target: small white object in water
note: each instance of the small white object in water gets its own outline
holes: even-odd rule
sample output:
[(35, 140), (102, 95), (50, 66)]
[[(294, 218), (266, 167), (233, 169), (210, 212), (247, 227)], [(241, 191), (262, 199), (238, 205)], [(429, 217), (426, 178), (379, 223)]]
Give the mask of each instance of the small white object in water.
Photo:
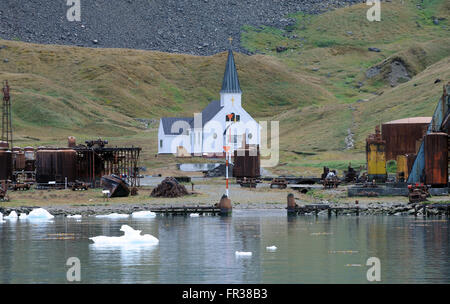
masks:
[(68, 215), (67, 218), (79, 219), (82, 218), (82, 215)]
[(199, 214), (197, 213), (192, 213), (191, 212), (190, 217), (199, 217)]
[(277, 247), (273, 245), (274, 246), (270, 246), (266, 247), (266, 250), (269, 251), (276, 251), (277, 249)]
[(157, 238), (149, 234), (141, 235), (141, 230), (135, 230), (131, 227), (127, 225), (122, 225), (120, 230), (124, 232), (124, 236), (116, 237), (100, 236), (88, 238), (95, 242), (94, 246), (95, 245), (108, 246), (134, 245), (158, 245), (159, 241)]
[(27, 219), (28, 215), (25, 213), (21, 213), (19, 217), (19, 219), (23, 220), (26, 219)]
[(237, 256), (248, 257), (252, 256), (252, 252), (244, 252), (236, 251), (235, 254)]
[(152, 218), (156, 217), (156, 213), (149, 211), (137, 211), (139, 212), (135, 212), (130, 215), (134, 218)]
[(100, 218), (108, 218), (113, 219), (126, 218), (130, 216), (127, 214), (123, 214), (111, 213), (113, 214), (103, 215), (98, 215), (95, 217)]
[(3, 219), (3, 215), (0, 211), (0, 223), (4, 223), (5, 221)]
[(9, 215), (4, 217), (4, 219), (11, 219), (13, 220), (18, 218), (18, 216), (16, 212), (15, 211), (11, 211)]
[(42, 208), (36, 208), (38, 209), (34, 209), (28, 214), (27, 219), (32, 220), (36, 219), (39, 220), (47, 220), (52, 219), (55, 217), (52, 215), (46, 210)]

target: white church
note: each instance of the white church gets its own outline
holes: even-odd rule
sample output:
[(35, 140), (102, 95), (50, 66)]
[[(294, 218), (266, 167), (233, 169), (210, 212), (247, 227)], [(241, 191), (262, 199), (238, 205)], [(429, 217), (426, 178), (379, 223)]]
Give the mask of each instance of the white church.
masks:
[(260, 125), (243, 109), (241, 99), (242, 93), (236, 68), (232, 50), (230, 48), (228, 55), (222, 86), (220, 93), (220, 100), (213, 101), (200, 113), (195, 113), (193, 117), (167, 117), (161, 118), (158, 133), (158, 154), (173, 154), (184, 157), (193, 156), (216, 157), (223, 157), (225, 149), (231, 152), (242, 147), (245, 144), (256, 145), (260, 145)]

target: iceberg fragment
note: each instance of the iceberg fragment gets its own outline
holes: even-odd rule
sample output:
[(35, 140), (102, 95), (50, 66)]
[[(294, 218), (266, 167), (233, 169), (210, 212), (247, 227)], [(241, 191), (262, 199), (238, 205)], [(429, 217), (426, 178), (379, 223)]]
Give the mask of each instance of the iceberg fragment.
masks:
[(0, 223), (4, 223), (5, 221), (3, 219), (3, 215), (0, 211)]
[(154, 218), (156, 217), (156, 213), (149, 211), (137, 211), (139, 212), (135, 212), (130, 215), (134, 218)]
[(23, 220), (26, 219), (27, 219), (28, 215), (25, 213), (21, 213), (19, 217), (19, 219)]
[(79, 219), (82, 218), (82, 215), (68, 215), (67, 218)]
[(47, 220), (52, 219), (55, 217), (46, 210), (42, 208), (36, 208), (38, 209), (34, 209), (28, 214), (27, 219), (30, 220)]
[(149, 234), (141, 235), (141, 230), (135, 230), (131, 227), (127, 225), (122, 225), (120, 231), (124, 232), (124, 236), (116, 237), (100, 236), (88, 238), (94, 242), (94, 245), (109, 246), (135, 245), (152, 245), (150, 246), (158, 245), (159, 241), (157, 238)]
[(273, 245), (274, 246), (270, 246), (266, 247), (266, 250), (269, 251), (276, 251), (277, 249), (277, 247)]
[(4, 217), (4, 219), (9, 219), (14, 220), (18, 218), (18, 216), (16, 212), (15, 211), (11, 211), (9, 215)]
[(252, 252), (244, 252), (236, 251), (235, 254), (237, 256), (245, 257), (249, 257), (252, 256)]
[(190, 217), (199, 217), (199, 214), (197, 213), (192, 213), (191, 212)]
[(113, 214), (103, 215), (98, 215), (95, 217), (100, 218), (104, 218), (115, 219), (126, 218), (130, 216), (128, 214), (124, 214), (112, 213)]

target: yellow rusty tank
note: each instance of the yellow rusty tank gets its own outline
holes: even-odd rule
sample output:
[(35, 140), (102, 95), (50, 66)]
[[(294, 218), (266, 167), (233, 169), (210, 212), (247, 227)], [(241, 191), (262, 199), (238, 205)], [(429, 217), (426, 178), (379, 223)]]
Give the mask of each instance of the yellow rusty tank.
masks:
[(397, 162), (397, 181), (402, 182), (406, 181), (408, 178), (408, 159), (406, 155), (398, 155), (396, 160)]
[(381, 137), (381, 134), (379, 126), (377, 126), (374, 134), (369, 135), (366, 141), (367, 168), (367, 170), (369, 181), (375, 180), (378, 182), (385, 182), (387, 177), (386, 165), (385, 142)]

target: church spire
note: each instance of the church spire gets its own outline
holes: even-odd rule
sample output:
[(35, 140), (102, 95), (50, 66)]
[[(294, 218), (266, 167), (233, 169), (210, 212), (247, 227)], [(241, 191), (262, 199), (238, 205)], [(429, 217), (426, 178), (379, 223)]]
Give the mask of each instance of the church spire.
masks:
[(228, 58), (224, 75), (222, 87), (220, 93), (242, 93), (240, 86), (238, 75), (235, 64), (234, 57), (231, 47), (231, 44), (232, 38), (230, 38), (230, 47), (228, 53)]

